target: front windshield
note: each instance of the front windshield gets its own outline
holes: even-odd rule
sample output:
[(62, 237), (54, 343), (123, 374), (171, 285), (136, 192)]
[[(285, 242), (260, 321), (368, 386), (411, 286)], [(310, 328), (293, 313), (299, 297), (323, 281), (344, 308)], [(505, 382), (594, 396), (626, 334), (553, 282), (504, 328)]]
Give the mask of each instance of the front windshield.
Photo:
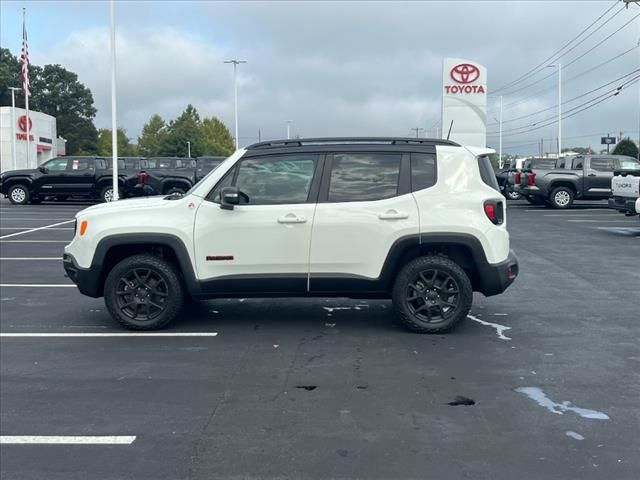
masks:
[(623, 170), (640, 170), (640, 164), (637, 160), (630, 157), (628, 158), (624, 158), (619, 160), (620, 164), (620, 169)]

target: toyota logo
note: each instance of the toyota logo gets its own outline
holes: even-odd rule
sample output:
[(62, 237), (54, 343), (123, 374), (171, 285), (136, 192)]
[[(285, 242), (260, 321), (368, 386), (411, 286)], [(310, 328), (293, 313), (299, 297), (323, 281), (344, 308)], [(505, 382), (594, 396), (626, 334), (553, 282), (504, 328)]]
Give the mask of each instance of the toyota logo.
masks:
[[(18, 125), (21, 130), (26, 132), (27, 130), (27, 119), (26, 115), (23, 115), (18, 118)], [(29, 125), (28, 130), (32, 130), (32, 121), (30, 117), (29, 119)]]
[(452, 68), (450, 72), (450, 76), (455, 82), (465, 84), (471, 83), (479, 79), (480, 73), (479, 69), (474, 65), (466, 63), (462, 63), (457, 65)]

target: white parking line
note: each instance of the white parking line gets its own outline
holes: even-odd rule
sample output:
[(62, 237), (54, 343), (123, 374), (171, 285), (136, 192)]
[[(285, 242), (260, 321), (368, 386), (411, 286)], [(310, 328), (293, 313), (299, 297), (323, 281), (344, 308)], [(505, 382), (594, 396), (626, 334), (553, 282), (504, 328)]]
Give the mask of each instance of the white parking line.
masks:
[[(28, 227), (24, 226), (26, 227), (0, 227), (0, 230), (22, 230), (31, 229), (34, 227), (30, 226)], [(72, 227), (50, 227), (46, 229), (49, 230), (74, 230), (74, 228)]]
[(0, 338), (79, 338), (102, 337), (215, 337), (219, 334), (216, 332), (133, 332), (89, 333), (57, 333), (53, 332), (51, 333), (0, 333)]
[[(577, 209), (573, 211), (575, 212), (590, 211), (595, 211), (608, 212), (610, 211), (606, 208), (580, 208), (582, 209)], [(531, 212), (549, 212), (549, 209), (545, 208), (539, 208), (537, 209), (527, 209), (524, 211)]]
[[(68, 243), (71, 241), (69, 240), (0, 240), (0, 243)], [(19, 232), (22, 233), (24, 232)]]
[(65, 445), (130, 445), (136, 440), (136, 436), (70, 436), (0, 436), (0, 444), (10, 445), (25, 444), (32, 444), (50, 445), (54, 444)]
[(69, 220), (62, 222), (60, 222), (44, 226), (31, 229), (26, 231), (9, 234), (1, 236), (0, 235), (0, 239), (4, 239), (12, 237), (37, 231), (66, 224), (71, 223), (75, 221), (75, 219), (71, 219), (73, 220)]
[(12, 260), (27, 261), (62, 261), (61, 257), (0, 257), (0, 261)]
[(582, 220), (570, 219), (566, 221), (568, 222), (581, 223), (624, 223), (626, 224), (630, 222), (623, 220), (595, 220), (591, 219), (587, 220)]
[(75, 284), (0, 284), (0, 287), (5, 288), (20, 288), (18, 287), (27, 288), (64, 288), (75, 287)]

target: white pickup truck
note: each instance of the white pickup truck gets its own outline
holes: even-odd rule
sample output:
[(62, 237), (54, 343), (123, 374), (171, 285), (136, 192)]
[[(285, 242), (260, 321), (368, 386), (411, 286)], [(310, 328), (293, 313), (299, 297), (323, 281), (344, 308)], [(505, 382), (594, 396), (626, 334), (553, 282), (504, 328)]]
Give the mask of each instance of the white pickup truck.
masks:
[(633, 164), (632, 168), (616, 171), (612, 180), (612, 195), (608, 202), (609, 207), (627, 215), (640, 215), (640, 168)]

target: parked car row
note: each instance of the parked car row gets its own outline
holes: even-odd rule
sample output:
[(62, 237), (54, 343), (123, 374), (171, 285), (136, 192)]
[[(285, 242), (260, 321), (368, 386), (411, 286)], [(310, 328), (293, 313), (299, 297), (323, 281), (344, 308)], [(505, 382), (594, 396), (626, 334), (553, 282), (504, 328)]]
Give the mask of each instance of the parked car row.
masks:
[(637, 160), (631, 157), (611, 155), (579, 155), (557, 159), (531, 159), (524, 162), (522, 169), (514, 174), (514, 189), (532, 204), (546, 204), (555, 208), (564, 209), (570, 208), (575, 200), (601, 200), (608, 199), (612, 194), (612, 180), (614, 176), (614, 171), (623, 170), (640, 170), (640, 165)]
[[(84, 197), (109, 202), (114, 198), (112, 159), (104, 157), (68, 156), (51, 159), (35, 169), (7, 171), (0, 174), (0, 192), (14, 204), (39, 203), (48, 197), (63, 201), (71, 197)], [(200, 157), (193, 159), (170, 157), (123, 157), (118, 159), (119, 196), (124, 197), (184, 193), (208, 173), (222, 162), (225, 157)]]

